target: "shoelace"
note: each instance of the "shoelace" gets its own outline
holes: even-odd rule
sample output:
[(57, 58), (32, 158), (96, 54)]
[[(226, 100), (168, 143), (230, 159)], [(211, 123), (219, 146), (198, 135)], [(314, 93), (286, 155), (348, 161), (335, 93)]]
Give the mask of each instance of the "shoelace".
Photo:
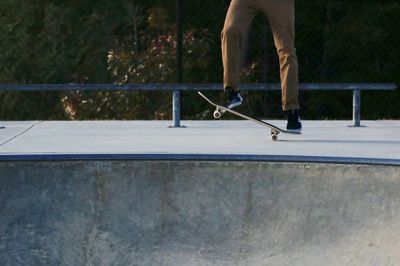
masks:
[(236, 98), (237, 94), (237, 92), (231, 91), (229, 93), (229, 102), (230, 102)]

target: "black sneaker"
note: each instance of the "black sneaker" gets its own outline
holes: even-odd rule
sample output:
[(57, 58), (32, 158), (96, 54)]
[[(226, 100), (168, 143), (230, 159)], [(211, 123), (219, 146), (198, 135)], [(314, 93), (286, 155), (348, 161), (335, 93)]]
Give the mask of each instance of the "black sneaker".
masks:
[(243, 98), (240, 92), (239, 91), (235, 91), (231, 88), (229, 87), (225, 90), (228, 94), (228, 99), (226, 104), (225, 107), (231, 109), (236, 107), (242, 104), (243, 102)]
[(287, 131), (292, 132), (299, 132), (299, 134), (302, 130), (302, 125), (300, 120), (299, 111), (298, 109), (293, 109), (295, 110), (291, 110), (285, 111), (288, 117), (287, 127)]

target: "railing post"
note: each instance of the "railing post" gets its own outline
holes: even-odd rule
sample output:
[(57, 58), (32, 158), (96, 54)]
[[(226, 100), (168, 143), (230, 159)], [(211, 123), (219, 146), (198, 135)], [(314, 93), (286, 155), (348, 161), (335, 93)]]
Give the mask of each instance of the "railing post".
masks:
[(170, 127), (181, 127), (180, 123), (181, 117), (181, 95), (180, 91), (173, 91), (173, 100), (172, 98), (173, 104), (172, 102), (173, 108), (172, 114), (173, 116), (173, 126)]
[(353, 127), (361, 127), (361, 91), (359, 90), (354, 90), (353, 93)]

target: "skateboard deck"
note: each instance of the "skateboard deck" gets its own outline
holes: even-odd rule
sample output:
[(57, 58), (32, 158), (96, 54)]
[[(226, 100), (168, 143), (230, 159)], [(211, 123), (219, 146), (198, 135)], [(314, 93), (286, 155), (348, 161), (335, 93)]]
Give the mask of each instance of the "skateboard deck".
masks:
[(302, 133), (300, 132), (293, 132), (282, 129), (276, 126), (266, 122), (265, 121), (250, 117), (241, 113), (225, 107), (217, 104), (213, 102), (209, 99), (203, 94), (199, 91), (197, 93), (209, 103), (216, 108), (216, 109), (213, 114), (214, 118), (219, 119), (222, 115), (223, 113), (228, 112), (235, 115), (245, 119), (256, 123), (266, 127), (270, 129), (271, 131), (271, 136), (272, 140), (276, 141), (278, 138), (278, 134), (282, 133), (287, 134), (296, 134), (298, 135)]

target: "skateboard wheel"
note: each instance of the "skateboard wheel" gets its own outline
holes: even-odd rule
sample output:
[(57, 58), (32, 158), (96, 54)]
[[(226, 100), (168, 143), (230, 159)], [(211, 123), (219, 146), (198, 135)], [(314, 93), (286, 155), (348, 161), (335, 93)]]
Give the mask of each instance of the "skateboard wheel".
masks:
[(278, 138), (279, 137), (275, 134), (272, 134), (271, 136), (273, 141), (276, 141)]
[(219, 110), (215, 110), (213, 114), (214, 118), (217, 119), (221, 118), (221, 114), (222, 115), (220, 111)]

